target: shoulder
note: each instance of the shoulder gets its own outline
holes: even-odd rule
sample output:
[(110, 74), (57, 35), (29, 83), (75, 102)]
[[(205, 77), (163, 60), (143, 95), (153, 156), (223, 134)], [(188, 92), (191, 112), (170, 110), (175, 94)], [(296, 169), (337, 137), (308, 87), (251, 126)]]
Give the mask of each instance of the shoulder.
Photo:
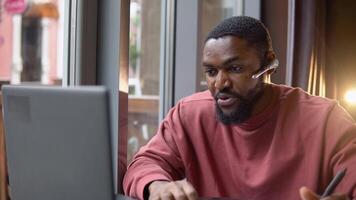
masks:
[(289, 116), (293, 116), (301, 121), (310, 123), (312, 122), (319, 123), (323, 121), (325, 122), (329, 117), (331, 113), (333, 113), (335, 109), (342, 111), (337, 101), (328, 98), (312, 95), (300, 88), (295, 88), (287, 86), (279, 85), (273, 85), (279, 92), (279, 99), (280, 111), (284, 113)]
[(193, 111), (196, 113), (205, 112), (211, 112), (211, 108), (212, 110), (214, 107), (214, 102), (215, 102), (211, 94), (208, 90), (205, 91), (196, 93), (192, 95), (186, 97), (180, 100), (179, 105), (180, 103), (180, 108), (184, 110), (182, 111)]
[(180, 117), (188, 120), (193, 118), (197, 119), (207, 115), (212, 116), (214, 116), (215, 111), (214, 106), (215, 108), (215, 102), (209, 91), (202, 91), (204, 92), (199, 92), (183, 98), (175, 105), (173, 109), (179, 112)]
[(323, 138), (332, 141), (337, 141), (344, 136), (343, 135), (349, 131), (353, 132), (354, 135), (356, 126), (353, 119), (341, 105), (335, 100), (312, 95), (299, 88), (294, 88), (286, 86), (276, 85), (274, 86), (280, 92), (279, 97), (279, 108), (278, 113), (280, 121), (284, 124), (288, 124), (288, 128), (291, 129), (298, 130), (298, 132), (306, 137), (313, 136), (320, 137), (319, 139)]
[(312, 95), (306, 92), (300, 88), (296, 88), (280, 85), (273, 85), (275, 89), (279, 90), (279, 115), (285, 116), (284, 120), (288, 119), (292, 119), (296, 125), (300, 125), (306, 128), (308, 127), (312, 129), (318, 126), (322, 126), (327, 129), (333, 130), (334, 131), (341, 130), (341, 127), (347, 129), (350, 127), (355, 127), (355, 123), (353, 119), (345, 109), (335, 100), (323, 97)]
[(187, 105), (199, 103), (209, 103), (213, 102), (213, 98), (208, 90), (205, 91), (196, 93), (186, 97), (182, 98), (180, 101), (181, 104)]
[(273, 85), (279, 92), (279, 97), (280, 101), (283, 101), (287, 103), (292, 103), (297, 104), (303, 106), (308, 106), (317, 108), (318, 107), (333, 107), (339, 103), (335, 100), (319, 96), (312, 95), (302, 89), (298, 87), (291, 87), (283, 85)]

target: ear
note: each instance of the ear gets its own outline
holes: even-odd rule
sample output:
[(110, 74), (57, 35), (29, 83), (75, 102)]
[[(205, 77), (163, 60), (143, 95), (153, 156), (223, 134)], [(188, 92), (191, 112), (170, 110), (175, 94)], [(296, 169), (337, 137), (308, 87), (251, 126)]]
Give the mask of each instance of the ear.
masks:
[(265, 54), (266, 62), (267, 64), (271, 64), (276, 58), (275, 52), (272, 50), (268, 50)]
[[(266, 52), (266, 58), (265, 56), (267, 65), (266, 67), (268, 67), (277, 59), (274, 51), (272, 50), (270, 50)], [(275, 70), (269, 70), (267, 73), (267, 75), (271, 75), (274, 71), (275, 73)]]

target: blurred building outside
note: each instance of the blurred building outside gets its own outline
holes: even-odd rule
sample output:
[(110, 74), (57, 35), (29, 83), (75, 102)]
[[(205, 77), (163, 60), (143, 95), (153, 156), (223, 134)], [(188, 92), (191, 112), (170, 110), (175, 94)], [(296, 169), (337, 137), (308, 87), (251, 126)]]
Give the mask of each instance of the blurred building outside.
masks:
[(13, 84), (25, 83), (46, 84), (61, 84), (63, 73), (63, 43), (63, 27), (64, 1), (52, 0), (1, 0), (0, 21), (0, 81), (9, 82)]

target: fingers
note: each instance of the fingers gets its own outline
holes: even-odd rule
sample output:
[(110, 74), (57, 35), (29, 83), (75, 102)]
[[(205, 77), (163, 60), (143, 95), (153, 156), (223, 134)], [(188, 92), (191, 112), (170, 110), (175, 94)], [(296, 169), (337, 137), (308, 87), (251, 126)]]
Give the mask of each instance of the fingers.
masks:
[(196, 191), (192, 185), (187, 181), (186, 180), (185, 178), (183, 181), (182, 179), (182, 185), (181, 185), (184, 192), (188, 199), (189, 200), (194, 200), (198, 199), (198, 195)]
[(346, 196), (348, 195), (340, 194), (334, 194), (330, 196), (323, 198), (322, 198), (318, 195), (312, 191), (305, 187), (301, 187), (299, 191), (302, 200), (335, 200), (346, 200), (350, 199)]
[(303, 188), (300, 188), (299, 192), (302, 200), (319, 200), (320, 198), (319, 196), (307, 188), (305, 187), (301, 187)]
[(188, 197), (187, 197), (183, 188), (183, 185), (178, 182), (173, 182), (169, 184), (173, 184), (172, 185), (170, 192), (173, 194), (174, 199), (179, 200), (188, 200)]
[(342, 194), (334, 194), (332, 195), (321, 199), (324, 200), (348, 200), (350, 199), (346, 196), (348, 195)]
[(189, 182), (184, 179), (185, 180), (170, 182), (157, 181), (153, 182), (149, 188), (150, 193), (149, 198), (149, 200), (194, 200), (198, 199), (198, 197), (197, 193), (194, 188)]

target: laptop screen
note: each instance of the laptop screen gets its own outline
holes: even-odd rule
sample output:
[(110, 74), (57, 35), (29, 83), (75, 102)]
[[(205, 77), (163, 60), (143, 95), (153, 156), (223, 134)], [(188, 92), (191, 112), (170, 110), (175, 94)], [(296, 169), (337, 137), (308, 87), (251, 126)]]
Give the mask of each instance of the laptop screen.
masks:
[(110, 122), (107, 90), (102, 87), (81, 87), (67, 88), (42, 86), (3, 86), (2, 91), (3, 95), (5, 138), (7, 155), (10, 190), (10, 194), (13, 199), (22, 200), (75, 199), (98, 200), (111, 200), (114, 196), (110, 141)]

